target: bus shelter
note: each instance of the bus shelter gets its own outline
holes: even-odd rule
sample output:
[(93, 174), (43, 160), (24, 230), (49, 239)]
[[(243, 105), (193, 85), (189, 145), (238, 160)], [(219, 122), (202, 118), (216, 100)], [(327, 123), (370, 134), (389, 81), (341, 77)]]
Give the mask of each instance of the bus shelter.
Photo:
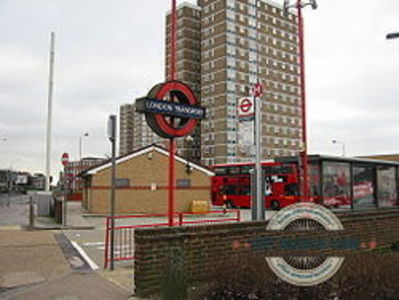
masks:
[[(399, 207), (398, 193), (399, 183), (399, 162), (359, 158), (350, 158), (319, 155), (308, 155), (309, 171), (309, 186), (310, 196), (315, 202), (328, 207), (352, 209), (387, 208)], [(300, 164), (298, 157), (282, 157), (274, 159), (278, 162)]]

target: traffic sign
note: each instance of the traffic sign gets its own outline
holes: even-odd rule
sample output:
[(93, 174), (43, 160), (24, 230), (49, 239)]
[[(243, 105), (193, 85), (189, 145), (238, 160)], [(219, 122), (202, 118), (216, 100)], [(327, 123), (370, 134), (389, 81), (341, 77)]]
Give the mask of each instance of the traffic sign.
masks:
[(238, 107), (238, 116), (241, 117), (246, 117), (250, 116), (254, 114), (254, 106), (253, 99), (249, 97), (245, 97), (240, 99), (239, 98)]
[(263, 88), (261, 84), (260, 83), (256, 83), (253, 87), (253, 89), (252, 90), (255, 97), (261, 97), (263, 93)]
[(61, 159), (62, 165), (66, 166), (67, 165), (69, 161), (69, 157), (68, 153), (63, 153), (61, 157)]

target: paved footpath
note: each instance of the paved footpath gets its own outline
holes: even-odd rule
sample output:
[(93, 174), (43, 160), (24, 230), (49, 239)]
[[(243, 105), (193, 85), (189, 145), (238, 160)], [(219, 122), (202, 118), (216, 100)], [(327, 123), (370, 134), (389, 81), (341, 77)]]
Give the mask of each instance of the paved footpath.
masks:
[[(9, 217), (7, 222), (0, 224), (0, 299), (137, 299), (130, 296), (133, 292), (133, 262), (117, 263), (114, 271), (103, 270), (105, 221), (104, 216), (86, 217), (80, 203), (68, 203), (67, 228), (62, 228), (46, 217), (36, 217), (35, 224), (36, 229), (48, 229), (42, 230), (27, 231), (20, 228), (26, 228), (27, 210), (27, 200), (22, 197), (20, 203), (15, 199), (15, 207), (10, 207), (7, 202), (0, 210), (6, 214), (18, 212), (20, 221)], [(137, 220), (123, 220), (128, 225), (145, 222), (149, 224), (160, 221), (149, 218), (141, 218)], [(241, 210), (241, 220), (250, 220), (250, 210)], [(265, 216), (269, 217), (273, 212), (267, 212)], [(10, 212), (4, 210), (9, 208)]]
[(92, 270), (67, 241), (66, 237), (59, 231), (21, 231), (9, 226), (5, 227), (0, 227), (0, 299), (128, 299), (130, 294)]

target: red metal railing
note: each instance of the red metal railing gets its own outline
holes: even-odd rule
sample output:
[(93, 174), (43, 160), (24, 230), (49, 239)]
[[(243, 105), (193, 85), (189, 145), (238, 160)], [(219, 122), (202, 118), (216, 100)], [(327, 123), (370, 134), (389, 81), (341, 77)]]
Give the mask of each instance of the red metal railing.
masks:
[[(108, 264), (112, 259), (114, 262), (121, 261), (128, 261), (134, 259), (134, 230), (137, 228), (160, 227), (165, 227), (169, 226), (168, 214), (146, 214), (142, 215), (121, 215), (113, 217), (115, 223), (118, 221), (129, 220), (134, 220), (135, 225), (121, 225), (115, 224), (112, 229), (112, 217), (106, 217), (105, 245), (104, 258), (104, 268), (108, 268)], [(240, 210), (215, 210), (217, 211), (184, 213), (175, 213), (173, 220), (175, 226), (189, 226), (229, 222), (240, 222)], [(114, 257), (110, 258), (110, 234), (112, 230), (114, 230)], [(205, 214), (208, 215), (208, 219), (195, 220), (194, 218)], [(218, 215), (211, 217), (210, 214), (224, 214), (223, 219)], [(151, 223), (147, 218), (154, 218)], [(141, 223), (137, 220), (143, 219)]]

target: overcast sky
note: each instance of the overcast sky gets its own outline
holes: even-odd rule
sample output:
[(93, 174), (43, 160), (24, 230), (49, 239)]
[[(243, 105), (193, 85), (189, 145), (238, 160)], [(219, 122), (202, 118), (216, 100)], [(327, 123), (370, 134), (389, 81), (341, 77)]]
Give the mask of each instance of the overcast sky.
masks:
[[(63, 152), (69, 152), (72, 159), (77, 159), (79, 148), (79, 136), (88, 131), (90, 136), (84, 138), (83, 156), (103, 156), (109, 153), (110, 146), (106, 138), (106, 124), (109, 113), (118, 113), (119, 105), (133, 101), (135, 97), (145, 95), (150, 87), (164, 80), (164, 14), (170, 7), (170, 0), (0, 0), (0, 167), (40, 172), (44, 170), (45, 152), (45, 134), (49, 48), (50, 32), (56, 31), (56, 51), (52, 146), (52, 172), (55, 176), (60, 168), (60, 157)], [(385, 37), (386, 33), (399, 30), (399, 0), (318, 0), (319, 8), (313, 12), (308, 6), (304, 12), (305, 28), (309, 152), (336, 155), (341, 155), (341, 146), (332, 144), (333, 138), (345, 142), (348, 156), (390, 153), (399, 153), (399, 130), (397, 113), (399, 109), (399, 39), (387, 41)]]

